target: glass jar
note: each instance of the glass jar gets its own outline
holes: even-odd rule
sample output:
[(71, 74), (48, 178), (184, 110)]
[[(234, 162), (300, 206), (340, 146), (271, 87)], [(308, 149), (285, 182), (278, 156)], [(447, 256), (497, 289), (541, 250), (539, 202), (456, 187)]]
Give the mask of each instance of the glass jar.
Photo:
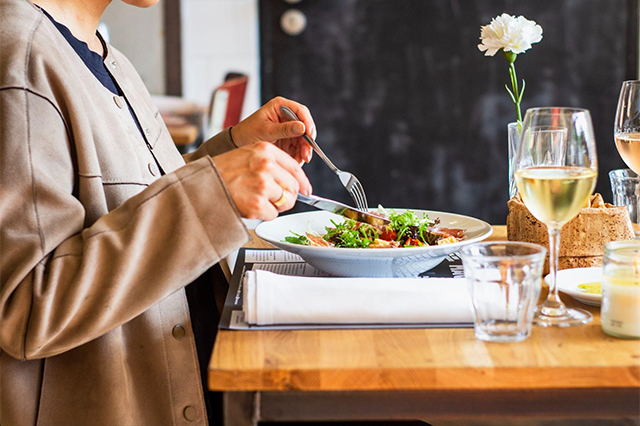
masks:
[(601, 319), (602, 327), (604, 332), (614, 337), (640, 339), (640, 240), (624, 241), (610, 242), (605, 245), (603, 263)]

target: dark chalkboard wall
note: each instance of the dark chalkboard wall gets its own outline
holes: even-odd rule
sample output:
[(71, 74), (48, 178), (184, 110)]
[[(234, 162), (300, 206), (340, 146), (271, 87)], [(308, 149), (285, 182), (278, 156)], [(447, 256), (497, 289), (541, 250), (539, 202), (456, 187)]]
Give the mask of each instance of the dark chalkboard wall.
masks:
[[(504, 223), (507, 212), (507, 123), (515, 120), (514, 106), (503, 86), (509, 81), (506, 61), (501, 56), (485, 57), (478, 49), (480, 26), (489, 23), (492, 17), (505, 12), (534, 20), (543, 27), (543, 40), (516, 60), (518, 77), (527, 81), (522, 110), (536, 106), (582, 106), (592, 111), (597, 138), (600, 172), (597, 190), (611, 201), (607, 171), (624, 166), (613, 144), (612, 131), (617, 99), (622, 80), (637, 78), (637, 1), (614, 0), (303, 0), (293, 5), (281, 0), (260, 0), (262, 94), (264, 102), (277, 94), (303, 102), (312, 110), (318, 129), (318, 143), (338, 167), (355, 173), (362, 182), (371, 205), (439, 210), (471, 215), (495, 223)], [(317, 156), (305, 168), (316, 194), (351, 202), (336, 178)], [(297, 8), (307, 16), (308, 26), (299, 36), (287, 36), (280, 27), (280, 17), (289, 8)]]

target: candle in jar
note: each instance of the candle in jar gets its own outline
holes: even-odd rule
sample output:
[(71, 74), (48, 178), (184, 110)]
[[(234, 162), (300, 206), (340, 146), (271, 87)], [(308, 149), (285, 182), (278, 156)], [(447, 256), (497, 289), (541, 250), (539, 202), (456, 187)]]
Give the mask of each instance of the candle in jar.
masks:
[(618, 271), (612, 275), (604, 274), (602, 282), (602, 289), (603, 295), (601, 313), (601, 319), (603, 331), (615, 337), (634, 338), (640, 338), (640, 278), (634, 274), (630, 274), (626, 271)]

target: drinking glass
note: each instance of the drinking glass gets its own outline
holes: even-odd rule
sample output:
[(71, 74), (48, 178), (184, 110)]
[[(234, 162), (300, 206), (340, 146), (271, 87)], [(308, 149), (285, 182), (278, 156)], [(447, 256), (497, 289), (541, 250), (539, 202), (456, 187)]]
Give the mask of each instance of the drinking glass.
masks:
[(618, 206), (622, 206), (626, 208), (629, 214), (630, 219), (633, 226), (636, 238), (640, 238), (640, 218), (639, 214), (640, 207), (638, 195), (640, 192), (640, 177), (630, 169), (627, 168), (623, 169), (609, 170), (609, 174), (613, 199), (613, 205)]
[(587, 323), (593, 318), (586, 310), (567, 308), (560, 299), (556, 281), (560, 240), (560, 231), (563, 225), (576, 216), (582, 208), (586, 206), (595, 186), (597, 177), (597, 161), (594, 132), (589, 110), (573, 108), (547, 107), (528, 109), (523, 120), (522, 139), (516, 158), (516, 185), (526, 206), (535, 217), (547, 226), (549, 234), (549, 265), (550, 269), (549, 294), (544, 303), (536, 308), (535, 324), (543, 326), (553, 326), (564, 327)]
[[(621, 88), (614, 124), (614, 138), (617, 149), (623, 160), (630, 169), (638, 175), (640, 175), (640, 80), (631, 80), (629, 81), (624, 81)], [(635, 203), (640, 207), (640, 185), (635, 194), (637, 202)]]
[(475, 315), (474, 329), (476, 337), (480, 340), (492, 342), (519, 342), (529, 337), (535, 308), (541, 290), (541, 276), (547, 249), (536, 244), (508, 241), (497, 241), (495, 242), (477, 243), (463, 247), (459, 254), (462, 260)]

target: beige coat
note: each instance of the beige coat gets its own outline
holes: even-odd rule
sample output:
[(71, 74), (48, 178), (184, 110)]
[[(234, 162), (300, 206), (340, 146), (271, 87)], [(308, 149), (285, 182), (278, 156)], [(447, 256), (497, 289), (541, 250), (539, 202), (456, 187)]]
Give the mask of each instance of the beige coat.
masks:
[[(175, 148), (159, 114), (136, 71), (123, 55), (109, 45), (105, 62), (140, 120), (149, 148), (131, 118), (124, 97), (114, 96), (97, 80), (50, 21), (29, 0), (0, 0), (0, 423), (4, 425), (142, 425), (205, 424), (206, 418), (197, 359), (184, 286), (250, 238), (209, 156), (235, 148), (227, 131), (222, 133), (184, 161)], [(179, 340), (172, 332), (176, 325), (183, 325), (187, 335)], [(167, 174), (161, 178), (155, 159)]]

